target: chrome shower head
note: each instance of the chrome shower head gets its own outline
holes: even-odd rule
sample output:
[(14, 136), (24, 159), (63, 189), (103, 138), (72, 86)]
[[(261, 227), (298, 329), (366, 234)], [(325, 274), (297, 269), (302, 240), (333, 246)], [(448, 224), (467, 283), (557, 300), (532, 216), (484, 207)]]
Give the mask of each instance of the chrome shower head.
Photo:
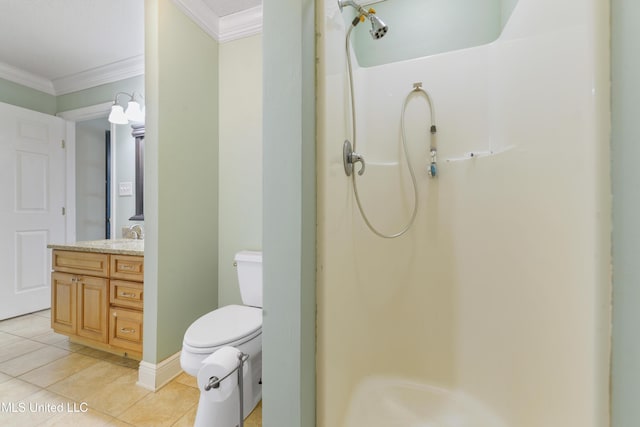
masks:
[(367, 10), (353, 1), (354, 0), (338, 0), (338, 4), (341, 12), (344, 6), (350, 6), (355, 8), (358, 14), (351, 24), (355, 27), (360, 22), (360, 18), (365, 17), (369, 19), (371, 23), (371, 28), (370, 33), (373, 39), (379, 39), (385, 36), (388, 31), (388, 27), (379, 17), (375, 15), (375, 11), (372, 9)]
[(371, 13), (367, 16), (371, 23), (371, 28), (370, 33), (373, 38), (377, 40), (385, 36), (388, 31), (388, 26), (377, 16)]

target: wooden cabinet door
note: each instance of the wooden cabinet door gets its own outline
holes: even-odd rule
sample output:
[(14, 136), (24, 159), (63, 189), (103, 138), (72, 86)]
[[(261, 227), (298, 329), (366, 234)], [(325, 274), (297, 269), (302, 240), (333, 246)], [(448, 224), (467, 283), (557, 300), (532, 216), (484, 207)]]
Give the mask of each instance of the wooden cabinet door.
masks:
[(77, 276), (77, 305), (78, 303), (77, 335), (95, 340), (106, 344), (108, 335), (108, 316), (107, 309), (109, 305), (108, 289), (109, 288), (107, 279), (88, 276)]
[(51, 294), (51, 325), (55, 332), (70, 334), (76, 334), (77, 304), (76, 281), (74, 275), (65, 273), (53, 272), (51, 276)]

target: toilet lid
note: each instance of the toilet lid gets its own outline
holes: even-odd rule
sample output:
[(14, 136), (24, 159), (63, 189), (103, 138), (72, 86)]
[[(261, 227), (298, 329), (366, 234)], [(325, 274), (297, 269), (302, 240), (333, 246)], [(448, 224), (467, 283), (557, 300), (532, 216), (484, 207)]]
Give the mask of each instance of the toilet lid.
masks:
[(237, 305), (228, 305), (215, 310), (202, 316), (189, 326), (184, 337), (184, 343), (195, 348), (208, 348), (223, 345), (237, 341), (252, 334), (261, 329), (262, 323), (262, 311), (260, 308)]

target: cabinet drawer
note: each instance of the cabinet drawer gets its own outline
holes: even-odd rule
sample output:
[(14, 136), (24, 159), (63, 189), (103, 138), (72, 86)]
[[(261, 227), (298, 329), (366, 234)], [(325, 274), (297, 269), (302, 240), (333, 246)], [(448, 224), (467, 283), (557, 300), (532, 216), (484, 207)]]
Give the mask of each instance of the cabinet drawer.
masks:
[(127, 309), (117, 308), (111, 308), (110, 312), (109, 331), (109, 344), (118, 347), (138, 352), (142, 352), (143, 322), (143, 316), (142, 312)]
[(144, 277), (144, 257), (139, 256), (119, 255), (111, 255), (111, 259), (110, 268), (111, 278), (130, 280), (142, 282)]
[(115, 280), (110, 280), (110, 300), (111, 304), (124, 307), (143, 309), (143, 283)]
[(69, 251), (53, 250), (52, 266), (55, 271), (78, 274), (83, 274), (95, 276), (108, 277), (109, 273), (109, 255), (105, 254)]

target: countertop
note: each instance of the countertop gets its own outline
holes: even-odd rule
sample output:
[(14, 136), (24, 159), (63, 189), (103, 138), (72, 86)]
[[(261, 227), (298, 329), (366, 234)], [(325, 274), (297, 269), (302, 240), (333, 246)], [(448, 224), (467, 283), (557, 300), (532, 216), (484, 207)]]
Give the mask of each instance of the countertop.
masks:
[(97, 253), (120, 254), (125, 255), (144, 256), (144, 240), (132, 239), (114, 239), (110, 240), (105, 240), (83, 241), (77, 242), (70, 244), (49, 244), (47, 248), (71, 251), (92, 252)]

